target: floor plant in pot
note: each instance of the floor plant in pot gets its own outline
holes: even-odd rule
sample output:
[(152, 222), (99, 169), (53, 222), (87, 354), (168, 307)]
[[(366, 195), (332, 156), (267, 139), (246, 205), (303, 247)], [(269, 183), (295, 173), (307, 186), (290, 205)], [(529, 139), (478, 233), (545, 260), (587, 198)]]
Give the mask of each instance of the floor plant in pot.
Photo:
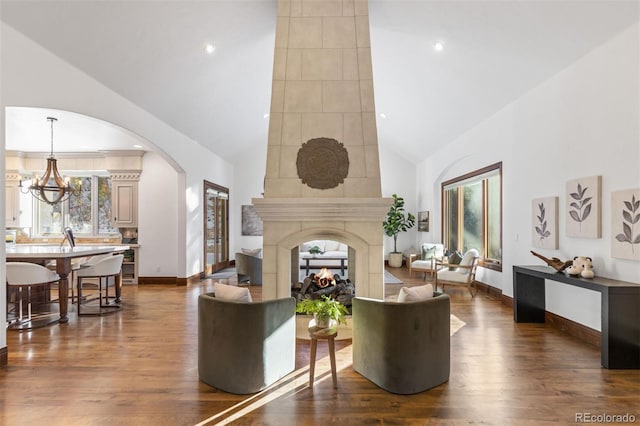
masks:
[(320, 299), (304, 299), (298, 302), (296, 308), (296, 313), (314, 315), (315, 325), (320, 328), (328, 328), (335, 327), (339, 324), (346, 324), (346, 317), (349, 313), (346, 307), (338, 301), (323, 294)]
[(405, 213), (404, 206), (404, 199), (396, 194), (392, 195), (394, 201), (389, 210), (383, 224), (384, 231), (387, 236), (392, 236), (394, 241), (394, 248), (393, 252), (389, 253), (389, 266), (394, 267), (402, 267), (402, 253), (397, 251), (397, 237), (400, 232), (404, 232), (413, 227), (415, 223), (415, 216), (411, 213)]

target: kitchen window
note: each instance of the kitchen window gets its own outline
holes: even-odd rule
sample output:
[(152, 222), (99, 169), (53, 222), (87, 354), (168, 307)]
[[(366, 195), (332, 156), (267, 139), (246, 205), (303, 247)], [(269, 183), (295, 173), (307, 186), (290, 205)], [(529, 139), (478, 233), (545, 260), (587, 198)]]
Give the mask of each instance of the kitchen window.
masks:
[(77, 176), (71, 178), (72, 186), (76, 191), (65, 202), (52, 205), (34, 199), (34, 223), (36, 223), (36, 234), (41, 236), (56, 235), (61, 235), (65, 227), (69, 226), (77, 236), (105, 236), (118, 233), (118, 229), (111, 226), (110, 218), (111, 214), (111, 180), (109, 176), (91, 175), (89, 176)]

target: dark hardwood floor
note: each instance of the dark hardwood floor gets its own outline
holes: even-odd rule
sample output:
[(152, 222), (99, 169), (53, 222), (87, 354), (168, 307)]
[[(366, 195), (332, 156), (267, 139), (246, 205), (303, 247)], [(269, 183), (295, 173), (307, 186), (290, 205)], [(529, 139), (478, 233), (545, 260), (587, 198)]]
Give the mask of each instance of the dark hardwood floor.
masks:
[[(621, 415), (629, 413), (640, 423), (640, 372), (636, 370), (606, 370), (601, 367), (599, 349), (542, 324), (515, 324), (510, 309), (484, 292), (472, 299), (465, 289), (446, 288), (452, 299), (452, 313), (467, 324), (451, 338), (451, 376), (447, 383), (420, 394), (404, 396), (386, 393), (351, 369), (351, 348), (349, 340), (337, 341), (338, 389), (333, 389), (325, 344), (318, 347), (317, 379), (312, 389), (308, 384), (309, 342), (297, 340), (297, 370), (264, 392), (246, 396), (226, 394), (199, 382), (197, 370), (197, 296), (212, 289), (212, 281), (203, 282), (187, 287), (152, 285), (124, 287), (123, 310), (105, 317), (76, 317), (72, 307), (69, 323), (25, 332), (7, 331), (9, 366), (0, 369), (0, 425), (185, 425), (208, 424), (269, 425), (379, 424), (392, 425), (453, 424), (573, 424), (578, 413)], [(421, 278), (409, 280), (407, 270), (390, 268), (390, 272), (407, 283), (422, 284)], [(386, 294), (397, 293), (402, 285), (386, 286)], [(254, 297), (260, 298), (260, 287), (251, 287)]]

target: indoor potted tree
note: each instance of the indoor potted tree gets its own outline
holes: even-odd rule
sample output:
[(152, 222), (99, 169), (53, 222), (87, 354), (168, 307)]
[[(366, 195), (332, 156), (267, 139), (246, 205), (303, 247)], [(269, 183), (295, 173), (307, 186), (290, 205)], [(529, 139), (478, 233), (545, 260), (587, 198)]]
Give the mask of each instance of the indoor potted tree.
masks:
[(404, 232), (414, 226), (415, 222), (415, 216), (408, 212), (405, 216), (404, 203), (404, 199), (396, 194), (392, 195), (394, 201), (389, 210), (383, 224), (384, 231), (387, 236), (392, 236), (394, 241), (394, 248), (393, 252), (389, 253), (388, 262), (389, 266), (394, 267), (402, 267), (402, 253), (397, 251), (397, 237), (400, 232)]
[(346, 324), (346, 317), (349, 313), (346, 307), (338, 301), (323, 294), (321, 299), (304, 299), (298, 302), (296, 306), (296, 313), (300, 313), (314, 316), (315, 325), (320, 328), (326, 328), (335, 327), (339, 324)]

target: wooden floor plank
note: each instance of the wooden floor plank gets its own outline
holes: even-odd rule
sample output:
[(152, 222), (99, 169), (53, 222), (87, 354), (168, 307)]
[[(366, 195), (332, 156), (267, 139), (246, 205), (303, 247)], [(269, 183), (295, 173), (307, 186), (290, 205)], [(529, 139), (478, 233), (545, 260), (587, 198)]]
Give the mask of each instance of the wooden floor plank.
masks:
[[(350, 340), (336, 341), (338, 372), (338, 389), (333, 388), (328, 363), (326, 345), (321, 342), (318, 347), (317, 378), (312, 388), (308, 382), (309, 340), (297, 340), (296, 371), (260, 394), (240, 396), (224, 393), (199, 382), (197, 371), (197, 298), (200, 293), (214, 290), (211, 280), (185, 287), (169, 287), (165, 285), (125, 286), (123, 293), (123, 310), (105, 317), (77, 317), (71, 308), (69, 323), (20, 333), (8, 330), (9, 366), (0, 369), (0, 425), (181, 425), (212, 424), (263, 425), (370, 424), (375, 425), (470, 424), (572, 424), (577, 413), (633, 414), (640, 423), (640, 372), (632, 370), (606, 370), (601, 367), (599, 349), (542, 324), (515, 324), (511, 310), (483, 292), (472, 299), (465, 289), (446, 288), (452, 297), (452, 313), (467, 324), (451, 338), (451, 377), (447, 383), (417, 395), (396, 395), (385, 392), (352, 370)], [(422, 285), (422, 277), (409, 279), (407, 270), (390, 268), (391, 273), (409, 285)], [(386, 295), (396, 294), (402, 285), (386, 286)], [(254, 298), (260, 299), (260, 287), (250, 287)]]

